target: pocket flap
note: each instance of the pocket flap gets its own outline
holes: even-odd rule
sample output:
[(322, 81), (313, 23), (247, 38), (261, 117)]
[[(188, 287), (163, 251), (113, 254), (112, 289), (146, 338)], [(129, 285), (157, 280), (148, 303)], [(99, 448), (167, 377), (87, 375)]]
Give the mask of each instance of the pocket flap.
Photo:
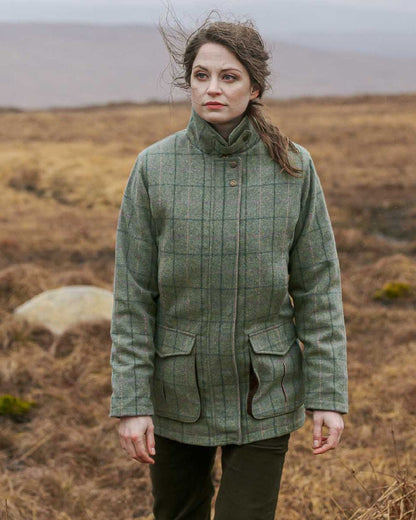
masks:
[(160, 357), (165, 357), (169, 356), (190, 354), (192, 350), (196, 337), (196, 335), (191, 333), (169, 328), (161, 325), (156, 327), (155, 342), (155, 350)]
[(249, 333), (249, 340), (255, 353), (266, 354), (285, 355), (289, 350), (296, 338), (296, 333), (295, 326), (292, 320), (288, 320), (288, 321), (257, 331)]

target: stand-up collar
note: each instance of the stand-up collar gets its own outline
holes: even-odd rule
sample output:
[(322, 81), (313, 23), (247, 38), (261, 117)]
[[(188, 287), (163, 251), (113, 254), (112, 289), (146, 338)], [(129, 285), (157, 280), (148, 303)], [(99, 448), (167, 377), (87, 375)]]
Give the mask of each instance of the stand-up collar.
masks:
[(228, 138), (228, 140), (223, 137), (206, 121), (202, 118), (192, 109), (191, 116), (187, 128), (187, 135), (192, 144), (204, 152), (209, 154), (230, 155), (240, 153), (251, 147), (259, 141), (260, 137), (255, 130), (248, 117), (245, 115), (241, 122), (233, 129)]

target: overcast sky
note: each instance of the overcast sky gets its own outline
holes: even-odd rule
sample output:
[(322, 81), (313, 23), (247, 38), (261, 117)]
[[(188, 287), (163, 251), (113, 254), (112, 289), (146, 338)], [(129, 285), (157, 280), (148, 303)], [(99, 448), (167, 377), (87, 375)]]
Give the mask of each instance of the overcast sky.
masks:
[(166, 4), (170, 4), (178, 17), (189, 28), (196, 27), (204, 18), (210, 9), (218, 8), (222, 15), (232, 15), (238, 18), (248, 18), (253, 19), (263, 36), (274, 41), (284, 41), (309, 47), (350, 51), (359, 51), (387, 56), (416, 56), (416, 0), (410, 0), (0, 0), (0, 22), (63, 22), (105, 24), (141, 24), (156, 25), (166, 11)]
[[(165, 0), (0, 0), (0, 21), (78, 21), (102, 23), (156, 23), (164, 8)], [(189, 16), (193, 18), (200, 16), (211, 8), (219, 8), (223, 11), (232, 13), (236, 15), (248, 15), (257, 19), (269, 18), (270, 24), (278, 18), (279, 8), (284, 16), (287, 11), (293, 12), (296, 10), (318, 8), (322, 11), (326, 5), (331, 12), (336, 8), (342, 17), (346, 9), (355, 11), (358, 21), (363, 17), (372, 18), (376, 13), (384, 19), (383, 14), (389, 14), (395, 17), (411, 13), (416, 14), (416, 2), (412, 0), (211, 0), (171, 0), (170, 3), (178, 14), (183, 17)], [(271, 15), (275, 20), (270, 20)]]
[[(125, 77), (138, 54), (156, 65), (158, 75), (161, 69), (155, 59), (155, 47), (163, 51), (162, 40), (155, 27), (148, 30), (138, 24), (156, 26), (166, 11), (166, 5), (171, 5), (177, 16), (189, 30), (197, 27), (211, 9), (217, 8), (226, 20), (230, 14), (239, 19), (250, 18), (255, 22), (277, 62), (278, 70), (286, 70), (288, 84), (287, 91), (291, 95), (314, 78), (319, 95), (329, 92), (327, 79), (338, 67), (344, 73), (345, 81), (335, 93), (344, 92), (344, 83), (351, 89), (347, 92), (385, 91), (398, 92), (413, 90), (416, 83), (410, 73), (416, 69), (416, 0), (0, 0), (0, 22), (12, 22), (0, 25), (0, 61), (11, 74), (8, 81), (0, 82), (0, 105), (2, 84), (10, 87), (6, 104), (20, 106), (22, 99), (27, 103), (27, 85), (38, 72), (35, 56), (44, 64), (44, 74), (55, 74), (56, 85), (52, 92), (67, 91), (62, 86), (61, 77), (83, 79), (87, 88), (93, 82), (88, 74), (102, 58), (106, 61), (101, 70), (112, 72), (109, 77), (98, 74), (102, 97), (98, 99), (96, 89), (91, 98), (73, 100), (71, 92), (84, 93), (84, 88), (70, 86), (68, 92), (71, 103), (81, 104), (118, 99), (136, 99), (136, 86), (133, 93), (121, 91), (117, 82), (114, 91), (104, 91), (116, 77)], [(28, 27), (16, 22), (82, 23), (88, 25), (69, 27), (36, 24)], [(22, 70), (23, 97), (17, 99), (13, 86), (18, 70)], [(370, 69), (376, 83), (354, 82), (356, 77), (367, 78)], [(66, 98), (51, 100), (48, 93), (47, 102), (59, 105), (66, 104)], [(137, 37), (147, 34), (147, 39), (135, 48)], [(89, 25), (123, 25), (123, 28), (97, 27), (93, 28)], [(44, 106), (37, 100), (33, 100), (33, 106)], [(118, 69), (107, 64), (126, 65)], [(150, 52), (145, 46), (153, 41)], [(354, 69), (351, 76), (344, 72)], [(74, 53), (80, 52), (72, 63)], [(133, 79), (131, 84), (143, 79)], [(50, 80), (45, 85), (55, 84)]]

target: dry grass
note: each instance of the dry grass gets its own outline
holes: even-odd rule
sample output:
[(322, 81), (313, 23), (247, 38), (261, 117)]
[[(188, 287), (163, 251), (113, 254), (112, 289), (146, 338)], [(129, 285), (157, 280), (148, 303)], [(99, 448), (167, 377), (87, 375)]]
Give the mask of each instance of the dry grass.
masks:
[(394, 481), (381, 495), (372, 506), (363, 511), (359, 510), (350, 520), (371, 520), (386, 519), (391, 520), (395, 519), (406, 520), (413, 520), (416, 516), (416, 481), (398, 477)]
[[(0, 395), (9, 394), (37, 403), (25, 422), (15, 422), (9, 417), (0, 418), (0, 518), (14, 520), (150, 519), (151, 498), (148, 468), (126, 459), (118, 445), (116, 421), (108, 418), (110, 383), (108, 323), (88, 323), (66, 332), (57, 340), (43, 327), (32, 327), (14, 318), (11, 311), (25, 300), (43, 290), (69, 284), (93, 284), (111, 289), (116, 221), (123, 188), (138, 150), (187, 124), (189, 107), (121, 105), (90, 109), (0, 113), (0, 203), (2, 207), (0, 237)], [(342, 444), (336, 451), (315, 458), (311, 452), (311, 423), (293, 434), (282, 485), (277, 517), (287, 520), (415, 520), (416, 414), (416, 384), (414, 376), (416, 361), (415, 293), (393, 300), (373, 298), (375, 293), (388, 283), (416, 284), (416, 221), (415, 216), (416, 96), (366, 96), (334, 99), (308, 99), (269, 103), (269, 113), (287, 134), (310, 150), (323, 183), (334, 226), (341, 262), (348, 339), (351, 407)], [(221, 471), (217, 460), (214, 479), (218, 483)]]

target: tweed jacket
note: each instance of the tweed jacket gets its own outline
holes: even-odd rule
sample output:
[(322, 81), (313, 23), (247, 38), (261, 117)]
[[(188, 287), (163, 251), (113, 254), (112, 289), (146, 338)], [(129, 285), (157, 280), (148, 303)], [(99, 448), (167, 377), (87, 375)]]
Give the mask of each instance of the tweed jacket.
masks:
[(156, 433), (183, 442), (202, 445), (242, 444), (291, 432), (303, 425), (305, 408), (347, 412), (346, 345), (339, 266), (333, 233), (319, 179), (309, 152), (300, 144), (290, 160), (304, 172), (298, 177), (291, 176), (270, 158), (262, 141), (246, 116), (226, 140), (192, 110), (187, 128), (152, 145), (139, 154), (131, 172), (124, 195), (117, 228), (111, 363), (113, 388), (110, 416), (152, 415)]

